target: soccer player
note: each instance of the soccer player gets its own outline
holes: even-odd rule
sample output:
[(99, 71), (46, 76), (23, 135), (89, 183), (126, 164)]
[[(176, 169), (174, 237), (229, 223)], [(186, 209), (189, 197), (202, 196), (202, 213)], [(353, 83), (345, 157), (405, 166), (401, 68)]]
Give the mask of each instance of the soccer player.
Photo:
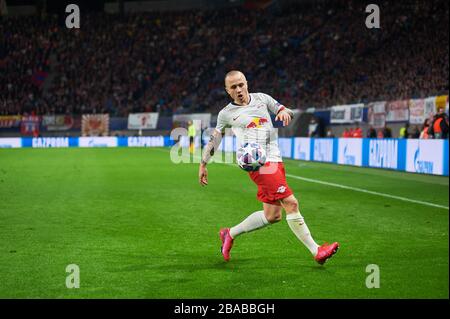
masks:
[(225, 89), (233, 101), (220, 111), (218, 115), (216, 128), (211, 136), (209, 143), (205, 147), (199, 169), (199, 183), (203, 186), (208, 184), (208, 172), (206, 167), (209, 160), (219, 146), (226, 127), (231, 127), (240, 145), (246, 142), (256, 142), (266, 148), (267, 162), (259, 171), (249, 172), (250, 177), (258, 187), (257, 197), (263, 204), (263, 210), (254, 212), (236, 226), (229, 228), (224, 228), (220, 230), (221, 249), (224, 260), (229, 261), (233, 242), (238, 236), (280, 221), (282, 217), (282, 209), (285, 210), (287, 223), (294, 234), (308, 249), (319, 264), (323, 264), (340, 248), (338, 243), (318, 245), (314, 240), (299, 210), (298, 202), (286, 181), (284, 168), (277, 141), (274, 137), (274, 129), (270, 118), (269, 111), (277, 115), (275, 120), (282, 121), (284, 126), (288, 125), (293, 115), (292, 111), (279, 103), (270, 96), (263, 93), (249, 93), (245, 76), (241, 71), (234, 70), (227, 73), (225, 77)]

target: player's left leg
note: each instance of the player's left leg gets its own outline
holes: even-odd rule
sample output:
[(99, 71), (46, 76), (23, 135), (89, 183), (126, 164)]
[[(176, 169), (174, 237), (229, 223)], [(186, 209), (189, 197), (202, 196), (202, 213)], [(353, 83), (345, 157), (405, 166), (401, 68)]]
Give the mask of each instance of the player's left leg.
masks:
[(234, 227), (221, 229), (220, 236), (222, 243), (221, 251), (226, 261), (230, 260), (230, 252), (233, 245), (233, 242), (236, 237), (244, 233), (247, 233), (255, 230), (260, 229), (266, 226), (280, 221), (282, 217), (282, 207), (278, 205), (274, 205), (266, 203), (263, 203), (263, 211), (258, 211), (251, 214), (247, 217), (240, 223)]

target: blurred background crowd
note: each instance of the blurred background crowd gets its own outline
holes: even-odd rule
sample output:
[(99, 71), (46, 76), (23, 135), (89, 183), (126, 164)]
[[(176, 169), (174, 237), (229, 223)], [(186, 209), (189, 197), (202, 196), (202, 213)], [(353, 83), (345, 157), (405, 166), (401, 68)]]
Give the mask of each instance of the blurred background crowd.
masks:
[(381, 6), (381, 29), (368, 29), (365, 24), (367, 4), (356, 0), (338, 0), (292, 4), (273, 10), (251, 10), (239, 7), (211, 11), (201, 10), (125, 14), (89, 13), (81, 16), (81, 29), (67, 29), (52, 15), (0, 18), (0, 115), (13, 115), (33, 112), (38, 115), (57, 114), (108, 113), (112, 116), (125, 116), (132, 112), (159, 112), (163, 115), (197, 112), (217, 112), (230, 101), (223, 88), (223, 74), (232, 69), (241, 69), (248, 77), (250, 92), (267, 92), (284, 104), (293, 108), (324, 107), (340, 104), (425, 97), (433, 95), (448, 94), (449, 65), (448, 61), (449, 7), (446, 1), (384, 1)]

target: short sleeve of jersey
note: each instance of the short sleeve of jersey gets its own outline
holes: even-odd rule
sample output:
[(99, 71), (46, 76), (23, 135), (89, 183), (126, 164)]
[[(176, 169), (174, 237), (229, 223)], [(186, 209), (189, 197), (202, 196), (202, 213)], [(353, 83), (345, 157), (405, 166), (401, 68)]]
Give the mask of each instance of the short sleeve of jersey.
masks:
[(229, 126), (228, 123), (226, 115), (223, 110), (221, 111), (220, 111), (217, 118), (217, 122), (216, 127), (215, 129), (220, 132), (223, 133), (225, 132), (225, 128)]
[(276, 114), (281, 110), (279, 109), (284, 108), (284, 106), (277, 101), (269, 95), (268, 95), (264, 93), (259, 93), (259, 96), (263, 102), (267, 105), (268, 109), (273, 113)]

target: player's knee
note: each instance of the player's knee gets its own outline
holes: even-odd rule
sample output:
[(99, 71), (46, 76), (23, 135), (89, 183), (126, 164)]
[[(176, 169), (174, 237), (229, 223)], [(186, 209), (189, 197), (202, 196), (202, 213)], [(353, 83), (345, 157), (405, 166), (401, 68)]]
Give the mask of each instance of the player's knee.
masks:
[(273, 224), (273, 223), (277, 223), (277, 222), (281, 221), (282, 217), (281, 213), (277, 214), (272, 215), (269, 221), (269, 222)]
[(294, 198), (292, 199), (290, 199), (283, 202), (285, 209), (288, 212), (298, 212), (299, 210), (299, 206), (298, 201)]
[(268, 215), (266, 218), (268, 221), (268, 222), (272, 224), (277, 222), (281, 221), (282, 217), (281, 210), (280, 212), (276, 212)]
[(274, 218), (274, 222), (278, 222), (281, 221), (282, 217), (282, 213), (281, 212), (277, 212), (279, 213), (275, 214)]

